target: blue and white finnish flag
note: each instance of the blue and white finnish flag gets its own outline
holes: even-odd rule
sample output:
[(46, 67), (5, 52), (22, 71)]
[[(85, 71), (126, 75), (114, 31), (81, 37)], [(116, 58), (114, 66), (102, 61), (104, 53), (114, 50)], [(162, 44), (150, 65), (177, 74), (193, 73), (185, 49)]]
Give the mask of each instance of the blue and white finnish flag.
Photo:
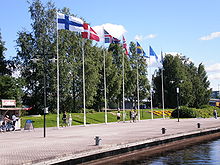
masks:
[(155, 57), (158, 62), (158, 57), (154, 51), (151, 47), (150, 45), (149, 48), (150, 54), (149, 52), (150, 56), (155, 56)]
[(84, 21), (79, 18), (71, 16), (68, 16), (61, 13), (57, 13), (57, 17), (58, 29), (64, 29), (76, 32), (80, 32), (84, 31), (83, 25)]

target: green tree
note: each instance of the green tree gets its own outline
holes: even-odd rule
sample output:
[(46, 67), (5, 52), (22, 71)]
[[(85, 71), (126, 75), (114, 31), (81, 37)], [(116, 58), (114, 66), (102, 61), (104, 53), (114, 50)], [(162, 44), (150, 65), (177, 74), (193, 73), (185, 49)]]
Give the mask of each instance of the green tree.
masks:
[(23, 97), (24, 103), (33, 107), (32, 113), (43, 113), (42, 109), (44, 108), (43, 100), (44, 96), (44, 75), (46, 78), (46, 84), (48, 103), (50, 110), (54, 109), (55, 103), (55, 88), (54, 90), (56, 80), (52, 77), (55, 77), (55, 64), (49, 62), (49, 59), (55, 57), (56, 53), (56, 41), (55, 43), (56, 30), (55, 29), (56, 25), (54, 21), (56, 16), (56, 10), (53, 4), (49, 2), (45, 7), (39, 0), (35, 0), (31, 5), (30, 3), (29, 11), (31, 15), (32, 25), (31, 23), (32, 29), (31, 33), (25, 30), (18, 32), (17, 47), (17, 54), (16, 61), (20, 71), (21, 75), (25, 82), (25, 96)]
[(6, 52), (5, 43), (2, 39), (1, 34), (0, 32), (0, 100), (3, 99), (15, 99), (17, 102), (17, 106), (21, 105), (22, 101), (21, 98), (23, 93), (21, 89), (22, 87), (22, 82), (20, 78), (16, 78), (12, 77), (12, 75), (11, 64), (13, 64), (13, 61), (7, 60), (5, 60), (4, 53), (5, 50)]
[[(107, 75), (109, 75), (107, 78), (108, 81), (111, 86), (107, 86), (111, 88), (108, 89), (108, 96), (112, 105), (116, 104), (114, 105), (117, 107), (121, 107), (122, 103), (122, 85), (123, 75), (122, 57), (124, 56), (122, 53), (122, 48), (120, 44), (115, 44), (113, 43), (109, 45), (109, 47), (108, 51), (111, 52), (112, 56), (112, 64), (113, 73), (108, 73), (112, 71), (108, 70)], [(126, 60), (126, 58), (123, 59)], [(124, 64), (126, 63), (125, 61)]]
[[(209, 84), (205, 70), (203, 65), (201, 63), (198, 68), (189, 59), (184, 56), (178, 56), (180, 55), (173, 56), (169, 54), (165, 56), (163, 64), (164, 81), (165, 107), (169, 107), (174, 108), (177, 106), (177, 94), (176, 89), (179, 88), (179, 105), (182, 105), (192, 107), (198, 107), (202, 105), (207, 104), (209, 99), (210, 94), (210, 90), (208, 90)], [(153, 80), (154, 84), (155, 95), (154, 96), (156, 104), (161, 106), (161, 68), (157, 73)]]
[[(136, 53), (136, 44), (133, 42), (131, 42), (130, 45), (130, 52), (131, 54), (129, 60), (130, 65), (130, 69), (128, 73), (127, 74), (127, 78), (128, 80), (126, 86), (127, 96), (129, 99), (133, 104), (137, 104), (137, 73), (138, 75), (139, 89), (139, 93), (140, 101), (149, 97), (149, 93), (150, 87), (149, 82), (147, 78), (147, 66), (146, 59), (142, 56)], [(137, 70), (138, 68), (138, 72)]]
[(202, 106), (202, 105), (206, 105), (208, 104), (211, 93), (211, 91), (212, 90), (208, 89), (210, 84), (208, 80), (204, 66), (201, 62), (198, 67), (195, 71), (194, 77), (192, 77), (193, 87), (193, 91), (195, 98), (195, 100), (193, 106), (194, 107), (198, 108)]
[(8, 70), (9, 61), (5, 60), (4, 53), (7, 49), (5, 47), (5, 43), (2, 39), (1, 32), (0, 33), (0, 76), (7, 75), (5, 74), (10, 75), (11, 75), (12, 72), (9, 68)]

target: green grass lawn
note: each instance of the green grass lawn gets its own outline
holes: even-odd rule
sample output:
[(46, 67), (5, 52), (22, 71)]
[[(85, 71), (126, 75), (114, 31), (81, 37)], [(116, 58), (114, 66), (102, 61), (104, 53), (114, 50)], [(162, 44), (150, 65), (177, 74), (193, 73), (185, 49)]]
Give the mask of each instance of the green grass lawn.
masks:
[[(93, 124), (104, 123), (105, 121), (105, 113), (103, 112), (97, 112), (93, 113), (87, 113), (86, 116), (86, 120), (87, 124)], [(43, 123), (44, 117), (43, 115), (39, 117), (37, 117), (25, 116), (21, 117), (21, 127), (23, 128), (25, 124), (26, 120), (28, 120), (29, 119), (34, 121), (34, 127), (37, 128), (43, 127)], [(56, 121), (57, 119), (57, 115), (55, 114), (47, 114), (46, 117), (46, 126), (49, 127), (56, 127), (57, 125)], [(72, 125), (83, 125), (83, 113), (71, 113), (73, 122), (72, 121)], [(140, 112), (141, 120), (146, 119), (151, 119), (151, 114), (149, 109), (146, 109), (142, 110), (141, 108)], [(117, 111), (110, 111), (112, 112), (108, 112), (107, 117), (108, 122), (115, 122), (117, 121), (116, 116)], [(130, 120), (129, 111), (126, 111), (126, 120)], [(62, 113), (60, 116), (60, 124), (62, 124)], [(162, 118), (162, 116), (158, 116), (154, 115), (154, 118)], [(161, 110), (162, 112), (162, 109), (154, 109), (158, 111)], [(122, 117), (122, 113), (124, 112), (121, 112), (121, 120), (123, 120)], [(69, 114), (68, 112), (68, 114), (67, 117)]]

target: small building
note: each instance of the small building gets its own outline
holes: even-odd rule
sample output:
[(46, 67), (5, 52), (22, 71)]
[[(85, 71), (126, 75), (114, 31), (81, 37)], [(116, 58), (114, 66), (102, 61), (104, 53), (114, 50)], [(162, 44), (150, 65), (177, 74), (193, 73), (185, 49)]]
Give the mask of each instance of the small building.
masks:
[(15, 130), (20, 130), (21, 128), (21, 120), (20, 118), (21, 114), (21, 110), (29, 110), (32, 108), (24, 108), (16, 107), (16, 100), (8, 99), (3, 99), (1, 100), (0, 115), (0, 126), (4, 120), (4, 118), (7, 114), (8, 115), (10, 120), (12, 120), (12, 116), (15, 115), (17, 118), (17, 120), (15, 124)]
[(216, 99), (220, 98), (220, 92), (218, 91), (212, 91), (211, 96), (212, 99)]
[(209, 101), (209, 105), (213, 106), (220, 107), (220, 99), (210, 99)]

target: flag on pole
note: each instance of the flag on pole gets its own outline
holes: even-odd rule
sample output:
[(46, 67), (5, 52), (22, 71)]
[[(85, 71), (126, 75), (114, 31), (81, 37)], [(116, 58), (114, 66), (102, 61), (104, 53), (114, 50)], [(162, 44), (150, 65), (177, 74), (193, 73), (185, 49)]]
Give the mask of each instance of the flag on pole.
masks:
[(118, 42), (119, 44), (121, 40), (118, 39), (114, 37), (112, 39), (112, 43), (118, 44)]
[(122, 39), (123, 37), (123, 47), (125, 50), (125, 54), (128, 55), (128, 51), (126, 41), (123, 35)]
[(149, 46), (150, 56), (155, 56), (155, 57), (158, 62), (158, 57), (154, 51), (151, 47), (152, 46)]
[(164, 59), (163, 56), (163, 52), (161, 50), (161, 58), (159, 62), (158, 61), (159, 65), (158, 67), (162, 69), (163, 67), (163, 63)]
[(137, 54), (140, 54), (147, 58), (149, 58), (146, 54), (143, 49), (137, 41), (136, 46), (136, 50)]
[(57, 13), (57, 17), (58, 29), (64, 29), (76, 32), (82, 32), (83, 30), (83, 20), (82, 20), (79, 18), (71, 16), (68, 16), (61, 13)]
[(111, 35), (104, 29), (104, 43), (120, 43), (120, 40), (116, 38)]
[(84, 31), (82, 33), (82, 38), (84, 38), (97, 41), (98, 43), (100, 39), (98, 35), (92, 28), (93, 27), (91, 27), (86, 23), (83, 24)]
[(142, 54), (143, 52), (143, 50), (139, 43), (137, 42), (136, 50), (137, 54)]
[(112, 43), (113, 38), (104, 28), (104, 43)]

